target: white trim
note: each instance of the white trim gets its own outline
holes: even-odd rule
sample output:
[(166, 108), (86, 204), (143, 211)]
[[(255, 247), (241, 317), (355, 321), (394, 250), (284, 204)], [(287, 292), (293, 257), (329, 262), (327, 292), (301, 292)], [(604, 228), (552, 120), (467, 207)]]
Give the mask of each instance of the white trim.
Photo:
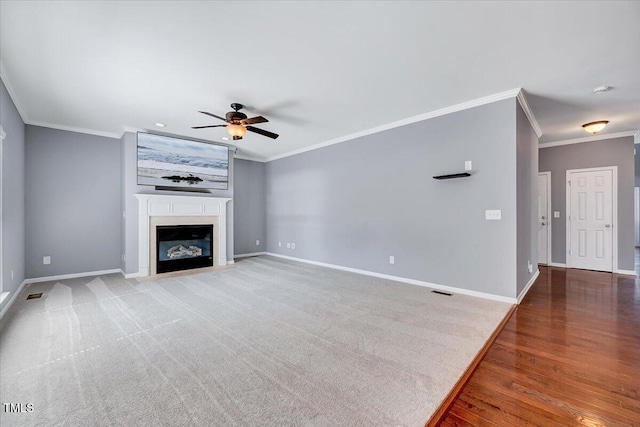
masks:
[(547, 210), (546, 214), (547, 228), (547, 265), (550, 265), (552, 258), (552, 220), (551, 191), (551, 173), (549, 170), (544, 172), (539, 172), (538, 175), (547, 175)]
[(42, 127), (49, 128), (57, 130), (67, 131), (98, 136), (119, 139), (121, 140), (122, 134), (113, 133), (83, 128), (72, 126), (59, 125), (29, 120), (30, 121), (25, 120), (25, 124), (29, 125)]
[(0, 77), (3, 81), (9, 95), (18, 112), (24, 124), (25, 122), (26, 124), (28, 116), (25, 109), (24, 109), (19, 101), (16, 96), (16, 92), (13, 87), (9, 80), (4, 67), (0, 59)]
[(541, 149), (559, 146), (568, 145), (587, 142), (631, 136), (635, 136), (639, 132), (636, 130), (632, 131), (628, 131), (608, 134), (602, 134), (573, 139), (550, 142), (539, 143), (539, 149)]
[(0, 125), (0, 140), (2, 140), (2, 141), (6, 138), (6, 134), (4, 130), (2, 125)]
[(549, 266), (554, 267), (564, 268), (567, 268), (567, 265), (564, 263), (560, 263), (551, 262), (547, 265)]
[(253, 252), (255, 253), (250, 253), (238, 254), (234, 255), (234, 259), (235, 259), (258, 256), (267, 254), (267, 252)]
[(540, 273), (540, 271), (538, 268), (525, 287), (520, 293), (517, 298), (517, 304), (519, 305), (530, 289), (538, 277)]
[(453, 293), (461, 294), (513, 304), (517, 303), (516, 298), (505, 297), (497, 295), (438, 284), (412, 279), (396, 276), (389, 275), (331, 264), (303, 259), (269, 252), (264, 254), (276, 257), (300, 262), (330, 268), (380, 278), (426, 287), (434, 289), (442, 290)]
[(228, 262), (227, 260), (227, 265), (231, 265), (235, 264), (235, 261), (233, 260), (229, 260)]
[(121, 273), (122, 270), (117, 268), (117, 269), (102, 270), (96, 271), (77, 273), (36, 278), (25, 279), (25, 283), (29, 284), (36, 283), (61, 280), (84, 277), (104, 275), (108, 274)]
[(134, 273), (125, 273), (124, 270), (120, 269), (119, 271), (122, 276), (126, 279), (139, 277), (143, 276), (138, 272)]
[(640, 144), (640, 130), (638, 130), (634, 135), (634, 144)]
[(612, 273), (618, 273), (618, 184), (618, 166), (607, 166), (605, 167), (586, 168), (574, 169), (568, 169), (566, 172), (566, 197), (565, 201), (566, 211), (565, 217), (566, 231), (566, 264), (567, 268), (572, 268), (571, 263), (570, 247), (571, 243), (570, 216), (571, 211), (570, 194), (571, 188), (569, 183), (571, 173), (589, 172), (601, 170), (612, 170), (612, 222), (611, 227), (613, 227), (612, 238)]
[(267, 163), (265, 162), (268, 161), (263, 158), (257, 158), (237, 153), (233, 155), (234, 159), (238, 159), (257, 162), (263, 163)]
[(269, 162), (275, 160), (303, 153), (369, 135), (396, 128), (402, 126), (445, 115), (499, 101), (516, 97), (521, 92), (521, 88), (517, 88), (447, 107), (382, 125), (320, 143), (305, 147), (286, 153), (266, 158), (264, 162)]
[(18, 288), (13, 294), (0, 313), (0, 319), (2, 319), (5, 314), (15, 301), (27, 283), (25, 279)]
[(636, 276), (636, 272), (632, 270), (626, 270), (618, 269), (616, 273), (617, 274), (634, 276), (634, 277)]
[(4, 300), (10, 295), (10, 292), (6, 291), (7, 292), (1, 292), (0, 295), (0, 306)]
[(521, 88), (517, 95), (517, 99), (519, 102), (532, 127), (538, 138), (540, 138), (543, 134), (541, 129), (527, 101), (523, 90)]

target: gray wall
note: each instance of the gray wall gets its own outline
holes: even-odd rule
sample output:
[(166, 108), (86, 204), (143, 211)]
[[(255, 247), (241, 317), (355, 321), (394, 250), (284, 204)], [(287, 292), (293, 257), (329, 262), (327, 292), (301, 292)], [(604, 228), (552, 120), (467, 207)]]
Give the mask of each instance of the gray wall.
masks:
[[(2, 290), (7, 293), (16, 291), (25, 278), (25, 145), (25, 125), (8, 93), (4, 83), (0, 81), (0, 122), (6, 134), (6, 138), (2, 143), (2, 160), (1, 164), (2, 184), (2, 267)], [(3, 301), (2, 308), (7, 304), (12, 295)], [(11, 275), (12, 269), (14, 274), (12, 280)]]
[[(265, 223), (265, 163), (239, 159), (235, 159), (234, 188), (234, 249), (236, 255), (265, 251), (266, 246)], [(256, 246), (256, 240), (259, 240), (260, 244)]]
[(618, 166), (618, 268), (626, 270), (634, 270), (634, 214), (633, 199), (634, 173), (633, 136), (553, 147), (540, 149), (539, 160), (539, 172), (551, 171), (551, 194), (552, 211), (561, 211), (561, 218), (552, 218), (552, 262), (566, 264), (566, 170), (607, 166)]
[[(517, 154), (517, 292), (519, 296), (537, 270), (538, 256), (537, 200), (538, 150), (538, 138), (520, 104), (516, 102), (517, 114), (517, 120), (516, 124), (517, 132), (516, 136)], [(534, 272), (528, 273), (528, 262), (532, 263)]]
[[(117, 139), (28, 125), (26, 129), (26, 272), (27, 278), (34, 278), (120, 268), (120, 222), (119, 217), (120, 195), (120, 166), (119, 145)], [(51, 265), (43, 265), (43, 256), (51, 256)]]
[[(125, 237), (124, 248), (125, 261), (123, 270), (127, 274), (133, 274), (138, 272), (138, 201), (135, 197), (136, 194), (194, 195), (193, 194), (177, 191), (156, 191), (154, 187), (137, 185), (137, 141), (136, 134), (131, 132), (125, 132), (120, 140), (120, 156), (122, 164), (122, 172), (124, 180), (122, 184), (122, 198), (119, 202), (125, 209), (124, 223), (120, 231)], [(234, 205), (233, 200), (227, 203), (227, 261), (233, 260), (234, 246)], [(216, 197), (234, 198), (234, 162), (232, 157), (229, 167), (229, 183), (228, 190), (213, 190), (205, 195)], [(122, 212), (119, 217), (123, 217)]]
[[(516, 294), (516, 99), (513, 98), (385, 131), (346, 142), (266, 163), (266, 202), (267, 251), (295, 257), (408, 278), (513, 298)], [(464, 160), (473, 160), (473, 177), (439, 181), (431, 176), (464, 171)], [(485, 209), (502, 209), (502, 221), (485, 221)], [(296, 249), (286, 249), (286, 242), (296, 243)], [(388, 264), (390, 255), (395, 256), (395, 265)]]

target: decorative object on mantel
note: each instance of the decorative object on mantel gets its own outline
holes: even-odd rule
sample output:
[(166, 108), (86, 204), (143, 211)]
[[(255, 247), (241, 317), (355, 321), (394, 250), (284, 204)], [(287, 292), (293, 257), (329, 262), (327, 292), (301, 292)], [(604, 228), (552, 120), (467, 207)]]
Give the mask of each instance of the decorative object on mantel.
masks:
[(435, 179), (441, 180), (448, 179), (459, 178), (472, 176), (470, 175), (472, 174), (464, 172), (466, 173), (460, 173), (444, 175), (434, 176), (432, 177)]

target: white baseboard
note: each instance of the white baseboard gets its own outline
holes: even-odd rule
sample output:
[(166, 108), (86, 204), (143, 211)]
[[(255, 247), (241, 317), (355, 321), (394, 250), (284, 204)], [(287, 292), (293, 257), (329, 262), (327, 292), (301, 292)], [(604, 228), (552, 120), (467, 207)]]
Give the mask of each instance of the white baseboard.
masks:
[(540, 270), (538, 269), (531, 278), (523, 290), (522, 290), (517, 299), (517, 304), (519, 305), (530, 289), (538, 277), (540, 273)]
[(264, 255), (269, 253), (265, 252), (253, 252), (255, 253), (250, 253), (238, 254), (234, 255), (234, 259), (250, 257)]
[(625, 275), (636, 276), (636, 272), (632, 270), (624, 270), (618, 269), (616, 273), (617, 274)]
[(567, 268), (566, 264), (564, 263), (557, 263), (552, 262), (548, 263), (548, 266), (554, 267)]
[(117, 273), (121, 273), (123, 271), (120, 269), (112, 269), (108, 270), (104, 270), (71, 274), (52, 276), (35, 278), (25, 279), (26, 284), (46, 282), (50, 281), (63, 280), (67, 279), (101, 275)]
[(462, 294), (487, 299), (514, 304), (517, 304), (517, 299), (486, 293), (438, 284), (412, 279), (384, 274), (363, 270), (331, 264), (303, 259), (269, 252), (265, 252), (264, 255), (268, 255), (276, 257), (300, 262), (330, 268), (375, 277), (431, 288), (446, 291), (452, 293)]
[(15, 301), (27, 283), (26, 280), (24, 280), (10, 298), (0, 313), (0, 320), (2, 319), (4, 315)]
[(231, 265), (235, 264), (235, 261), (233, 260), (229, 260), (231, 261), (227, 261), (227, 265)]
[(133, 273), (125, 273), (124, 270), (120, 269), (119, 271), (122, 276), (126, 279), (140, 277), (143, 275), (139, 272)]

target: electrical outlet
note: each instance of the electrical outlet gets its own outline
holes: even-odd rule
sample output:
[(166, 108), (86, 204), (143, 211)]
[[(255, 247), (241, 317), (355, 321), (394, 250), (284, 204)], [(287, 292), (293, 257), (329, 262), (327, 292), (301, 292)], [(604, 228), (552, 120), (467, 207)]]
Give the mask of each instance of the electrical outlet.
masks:
[(560, 211), (554, 211), (554, 218), (560, 218)]
[(278, 242), (278, 247), (282, 247), (282, 242)]
[(501, 220), (501, 210), (486, 210), (485, 213), (485, 219), (488, 220)]
[(260, 240), (256, 240), (256, 244), (255, 242), (256, 246), (259, 246), (260, 242)]
[(389, 263), (391, 264), (395, 264), (395, 258), (394, 256), (390, 256), (389, 259)]
[(286, 246), (287, 248), (291, 248), (291, 243), (287, 243)]
[(472, 169), (472, 161), (465, 161), (465, 171), (471, 171)]
[(291, 249), (295, 249), (295, 243), (291, 243)]
[(43, 263), (44, 265), (48, 265), (51, 264), (51, 257), (49, 256), (44, 256), (43, 259)]
[(529, 259), (528, 261), (528, 272), (531, 273), (533, 272), (533, 266), (531, 262), (530, 261)]

